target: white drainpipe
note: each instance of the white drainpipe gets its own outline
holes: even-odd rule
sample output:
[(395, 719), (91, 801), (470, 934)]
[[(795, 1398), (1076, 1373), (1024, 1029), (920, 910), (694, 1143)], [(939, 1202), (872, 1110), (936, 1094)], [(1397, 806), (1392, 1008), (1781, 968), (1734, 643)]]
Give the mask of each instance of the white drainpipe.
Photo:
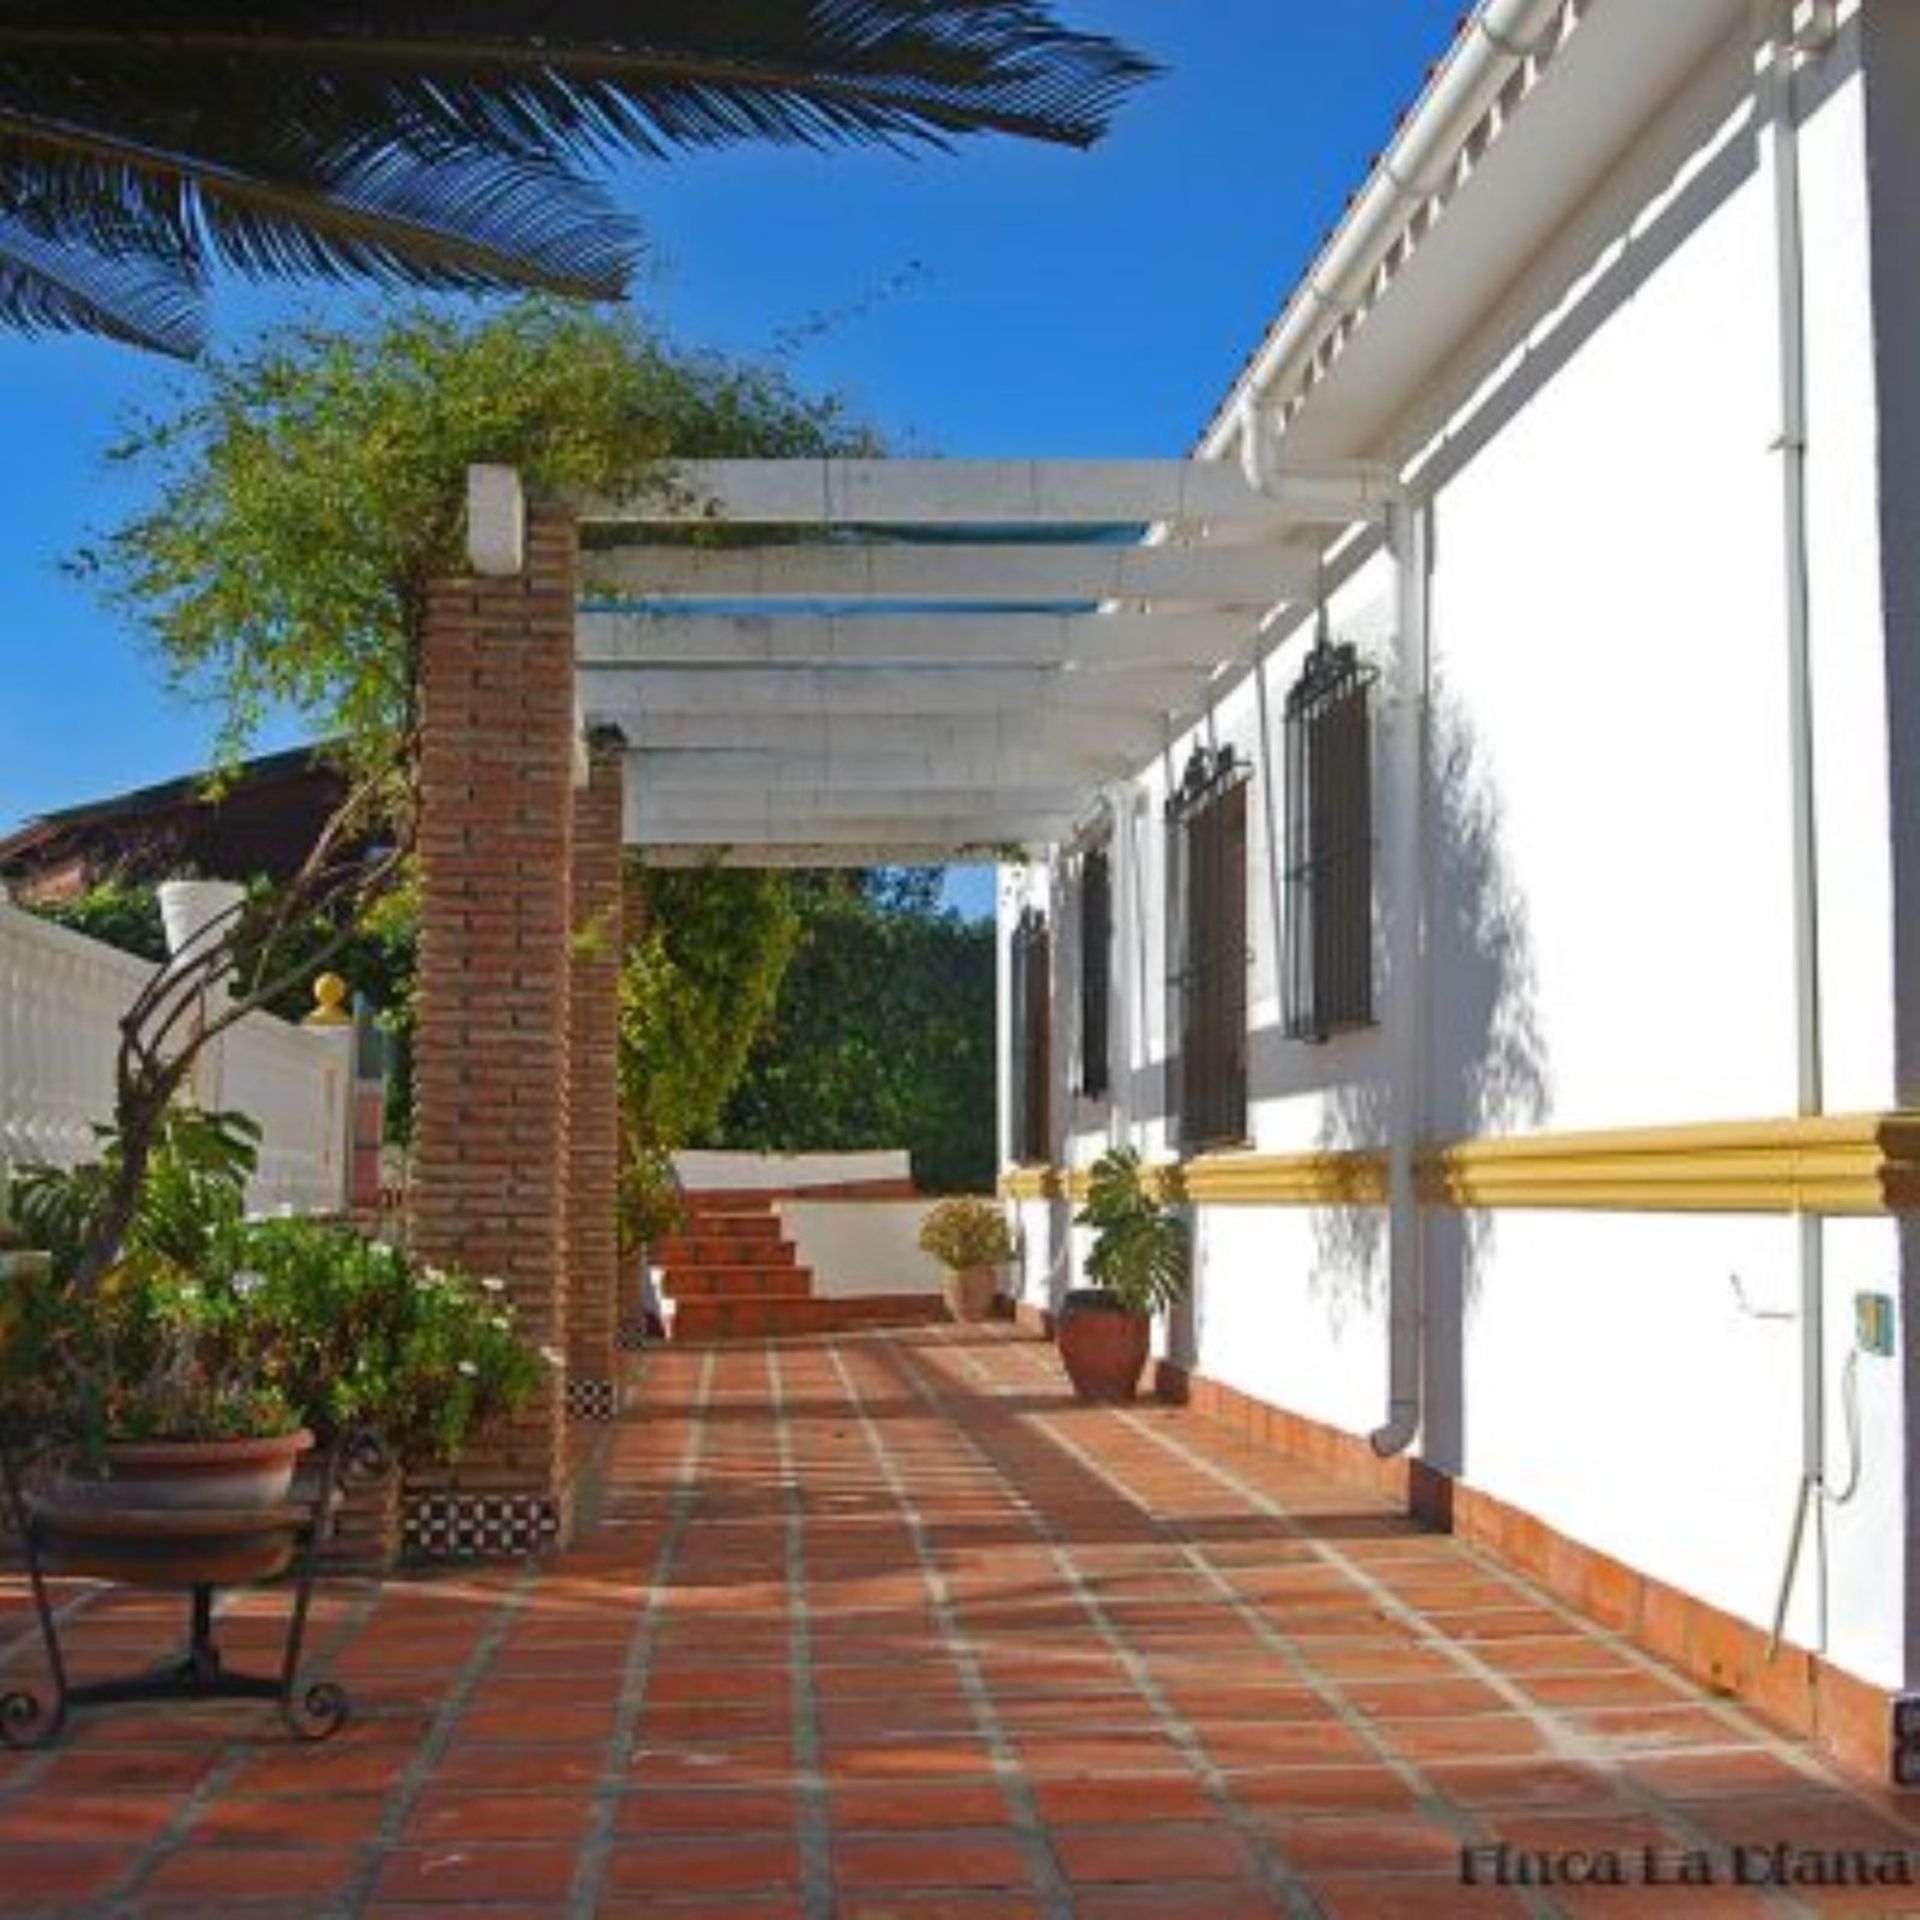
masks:
[[(1780, 432), (1788, 674), (1788, 702), (1794, 925), (1796, 1092), (1799, 1115), (1817, 1116), (1825, 1107), (1820, 978), (1820, 897), (1815, 770), (1806, 474), (1808, 430), (1805, 258), (1794, 69), (1799, 58), (1823, 53), (1832, 39), (1833, 15), (1828, 7), (1797, 8), (1788, 0), (1768, 0), (1762, 12), (1768, 55), (1756, 74), (1754, 117), (1765, 129), (1775, 222), (1779, 346)], [(1821, 1215), (1804, 1211), (1797, 1217), (1802, 1383), (1802, 1468), (1772, 1627), (1778, 1647), (1810, 1520), (1814, 1531), (1815, 1611), (1814, 1651), (1827, 1644), (1824, 1235)]]
[(1384, 1458), (1410, 1447), (1421, 1425), (1425, 1303), (1422, 1223), (1416, 1187), (1416, 1157), (1426, 1130), (1427, 1033), (1425, 809), (1430, 668), (1430, 506), (1411, 501), (1389, 509), (1388, 539), (1396, 561), (1397, 643), (1389, 739), (1393, 752), (1388, 789), (1387, 879), (1397, 893), (1389, 920), (1387, 1039), (1392, 1093), (1389, 1151), (1389, 1330), (1387, 1419), (1370, 1437), (1372, 1448)]

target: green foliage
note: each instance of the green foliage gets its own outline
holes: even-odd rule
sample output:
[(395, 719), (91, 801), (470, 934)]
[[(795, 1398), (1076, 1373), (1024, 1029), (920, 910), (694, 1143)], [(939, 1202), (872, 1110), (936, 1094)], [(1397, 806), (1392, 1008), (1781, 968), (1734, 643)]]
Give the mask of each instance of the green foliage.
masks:
[(619, 1079), (626, 1168), (623, 1190), (623, 1230), (630, 1243), (652, 1239), (673, 1223), (677, 1210), (669, 1155), (714, 1128), (774, 1005), (801, 929), (787, 882), (778, 872), (710, 867), (646, 871), (647, 929), (630, 944), (620, 980)]
[(811, 454), (865, 447), (833, 401), (803, 398), (778, 372), (676, 347), (632, 317), (533, 300), (477, 317), (407, 309), (349, 329), (310, 324), (277, 330), (263, 345), (209, 360), (171, 414), (138, 420), (112, 455), (158, 480), (159, 502), (122, 523), (73, 563), (151, 634), (175, 686), (210, 698), (222, 713), (221, 756), (237, 758), (270, 710), (291, 706), (341, 742), (356, 773), (386, 769), (408, 738), (418, 627), (428, 582), (463, 570), (465, 475), (470, 463), (512, 464), (535, 495), (573, 490), (620, 495), (668, 485), (661, 464), (671, 457)]
[(987, 1188), (994, 1178), (994, 953), (992, 929), (936, 907), (937, 876), (883, 874), (868, 880), (835, 874), (806, 877), (794, 890), (806, 929), (772, 1022), (757, 1046), (721, 1125), (702, 1144), (761, 1151), (849, 1150), (906, 1146), (919, 1184), (933, 1192)]
[(1128, 1311), (1157, 1314), (1184, 1298), (1190, 1278), (1190, 1245), (1186, 1223), (1151, 1191), (1137, 1150), (1111, 1147), (1090, 1168), (1088, 1199), (1075, 1216), (1075, 1224), (1094, 1229), (1095, 1239), (1086, 1264), (1088, 1279)]
[(922, 1250), (956, 1272), (980, 1266), (996, 1266), (1014, 1258), (1015, 1242), (1003, 1211), (996, 1202), (977, 1196), (953, 1196), (939, 1202), (925, 1216), (917, 1241)]
[[(190, 1268), (203, 1259), (214, 1236), (242, 1218), (247, 1181), (257, 1165), (261, 1128), (240, 1113), (209, 1113), (176, 1105), (161, 1118), (141, 1185), (136, 1210), (121, 1243), (125, 1260)], [(123, 1156), (123, 1144), (114, 1128), (95, 1128), (102, 1149), (98, 1158), (72, 1167), (29, 1166), (13, 1174), (10, 1214), (29, 1241), (52, 1256), (56, 1275), (68, 1279), (98, 1226)]]
[(525, 1402), (540, 1378), (540, 1361), (518, 1337), (505, 1282), (422, 1265), (395, 1247), (369, 1241), (345, 1225), (297, 1219), (247, 1222), (214, 1247), (206, 1290), (228, 1313), (233, 1352), (268, 1353), (274, 1382), (323, 1439), (344, 1431), (375, 1432), (402, 1454), (450, 1457), (475, 1428)]
[(110, 881), (101, 882), (71, 901), (38, 905), (30, 909), (46, 919), (118, 949), (158, 963), (167, 959), (167, 947), (156, 886)]
[[(221, 1169), (220, 1130), (203, 1123), (191, 1131), (198, 1157), (163, 1139), (143, 1185), (141, 1213), (121, 1259), (93, 1288), (78, 1284), (68, 1255), (8, 1256), (0, 1272), (0, 1424), (21, 1431), (72, 1435), (93, 1458), (107, 1439), (229, 1438), (284, 1434), (306, 1425), (324, 1440), (348, 1431), (378, 1433), (399, 1451), (445, 1457), (477, 1426), (524, 1402), (538, 1381), (541, 1364), (516, 1335), (504, 1282), (426, 1268), (342, 1225), (304, 1220), (246, 1221)], [(60, 1224), (52, 1198), (87, 1192), (87, 1181), (30, 1180), (21, 1224), (32, 1234)]]

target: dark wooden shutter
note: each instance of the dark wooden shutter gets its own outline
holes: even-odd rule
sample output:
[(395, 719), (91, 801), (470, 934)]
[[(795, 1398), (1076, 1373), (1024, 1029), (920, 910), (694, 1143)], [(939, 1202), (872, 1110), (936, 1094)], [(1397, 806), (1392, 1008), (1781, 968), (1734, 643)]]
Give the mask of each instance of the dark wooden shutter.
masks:
[(1081, 877), (1080, 960), (1080, 1091), (1089, 1098), (1102, 1098), (1110, 1091), (1110, 1002), (1112, 911), (1110, 854), (1106, 848), (1096, 848), (1085, 854)]
[(1010, 980), (1010, 1035), (1011, 1152), (1016, 1162), (1028, 1164), (1047, 1161), (1051, 1150), (1050, 1097), (1051, 1067), (1051, 988), (1050, 935), (1045, 917), (1031, 908), (1022, 914), (1012, 937)]
[(1323, 635), (1307, 658), (1286, 708), (1286, 843), (1282, 982), (1284, 1027), (1291, 1037), (1323, 1041), (1336, 1032), (1372, 1024), (1372, 824), (1371, 810), (1371, 691), (1375, 676), (1349, 645), (1332, 646)]

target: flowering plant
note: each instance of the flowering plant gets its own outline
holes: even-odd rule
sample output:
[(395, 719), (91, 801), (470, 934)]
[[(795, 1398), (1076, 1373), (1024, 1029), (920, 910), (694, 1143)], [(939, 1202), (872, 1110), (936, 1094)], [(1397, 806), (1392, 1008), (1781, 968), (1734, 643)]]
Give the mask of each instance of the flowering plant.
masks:
[(142, 1202), (118, 1260), (90, 1285), (76, 1271), (91, 1197), (112, 1173), (102, 1161), (71, 1170), (33, 1169), (14, 1183), (21, 1226), (50, 1250), (41, 1257), (11, 1255), (0, 1269), (0, 1425), (20, 1434), (74, 1436), (92, 1456), (107, 1439), (269, 1438), (308, 1428), (324, 1441), (346, 1433), (374, 1433), (396, 1451), (449, 1456), (477, 1425), (524, 1402), (538, 1381), (541, 1363), (516, 1335), (504, 1282), (430, 1268), (339, 1223), (295, 1219), (249, 1220), (241, 1213), (251, 1130), (228, 1117), (182, 1113), (168, 1124), (142, 1182)]

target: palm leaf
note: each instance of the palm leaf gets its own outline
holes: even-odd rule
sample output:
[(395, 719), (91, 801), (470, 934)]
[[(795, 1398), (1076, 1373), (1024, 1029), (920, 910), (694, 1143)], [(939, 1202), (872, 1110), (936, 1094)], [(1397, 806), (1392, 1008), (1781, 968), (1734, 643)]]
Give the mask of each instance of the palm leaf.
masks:
[(312, 274), (462, 290), (531, 285), (599, 296), (619, 290), (631, 269), (635, 236), (580, 168), (606, 158), (762, 139), (818, 146), (939, 144), (982, 131), (1085, 146), (1151, 67), (1109, 38), (1060, 27), (1045, 0), (551, 0), (386, 0), (377, 8), (285, 0), (270, 9), (229, 0), (92, 0), (0, 0), (0, 325), (87, 328), (181, 352), (195, 338), (190, 312), (214, 263), (255, 275)]

